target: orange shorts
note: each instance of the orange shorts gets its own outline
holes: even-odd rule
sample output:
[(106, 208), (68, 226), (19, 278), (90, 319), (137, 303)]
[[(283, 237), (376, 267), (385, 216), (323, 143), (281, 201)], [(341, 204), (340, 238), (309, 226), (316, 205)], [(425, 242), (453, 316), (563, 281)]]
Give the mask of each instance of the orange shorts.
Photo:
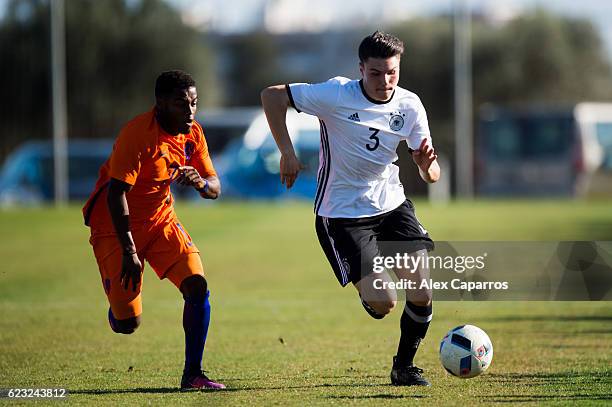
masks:
[[(168, 278), (178, 289), (184, 279), (192, 275), (204, 275), (202, 263), (199, 255), (199, 251), (180, 222), (176, 219), (151, 229), (143, 229), (132, 231), (132, 235), (142, 264), (146, 260), (160, 279)], [(90, 241), (98, 264), (103, 286), (115, 319), (121, 320), (137, 316), (142, 313), (142, 303), (141, 298), (142, 280), (134, 293), (131, 286), (126, 289), (120, 283), (122, 256), (122, 249), (116, 236), (108, 234), (92, 234)]]

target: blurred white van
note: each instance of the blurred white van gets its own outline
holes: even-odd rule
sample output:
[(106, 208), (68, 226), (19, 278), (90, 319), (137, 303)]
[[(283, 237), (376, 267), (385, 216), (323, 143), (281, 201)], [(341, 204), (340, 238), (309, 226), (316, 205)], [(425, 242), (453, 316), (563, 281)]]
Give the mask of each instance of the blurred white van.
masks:
[(260, 113), (252, 122), (242, 138), (235, 140), (227, 146), (215, 164), (221, 179), (224, 197), (243, 199), (304, 199), (313, 200), (316, 193), (319, 161), (320, 127), (318, 118), (289, 109), (286, 116), (286, 124), (297, 155), (305, 167), (300, 174), (293, 187), (289, 190), (280, 182), (280, 154), (270, 130), (264, 112)]
[(580, 103), (568, 108), (560, 108), (543, 106), (514, 109), (486, 106), (481, 109), (479, 119), (479, 131), (476, 144), (475, 177), (477, 195), (486, 196), (565, 196), (612, 195), (612, 103)]

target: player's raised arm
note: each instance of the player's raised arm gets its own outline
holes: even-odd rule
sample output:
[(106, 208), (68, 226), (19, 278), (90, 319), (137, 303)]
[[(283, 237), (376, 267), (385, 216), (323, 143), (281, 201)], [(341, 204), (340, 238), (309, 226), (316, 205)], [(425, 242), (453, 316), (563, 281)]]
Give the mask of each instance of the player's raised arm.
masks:
[(281, 154), (280, 167), (280, 171), (281, 183), (285, 184), (287, 188), (291, 188), (295, 181), (299, 173), (304, 167), (299, 161), (297, 157), (288, 132), (286, 124), (286, 113), (290, 102), (285, 85), (278, 85), (268, 87), (261, 92), (261, 98), (262, 104), (270, 129)]
[(129, 225), (129, 210), (126, 195), (132, 186), (129, 184), (111, 177), (109, 184), (107, 200), (109, 211), (119, 242), (123, 251), (121, 277), (122, 286), (127, 290), (131, 279), (132, 283), (132, 290), (135, 291), (139, 284), (142, 276), (142, 265), (136, 251), (136, 248)]
[(412, 153), (413, 160), (419, 169), (419, 174), (424, 181), (428, 183), (435, 183), (440, 177), (440, 168), (437, 159), (437, 155), (433, 147), (427, 139), (423, 139), (418, 150), (414, 150)]

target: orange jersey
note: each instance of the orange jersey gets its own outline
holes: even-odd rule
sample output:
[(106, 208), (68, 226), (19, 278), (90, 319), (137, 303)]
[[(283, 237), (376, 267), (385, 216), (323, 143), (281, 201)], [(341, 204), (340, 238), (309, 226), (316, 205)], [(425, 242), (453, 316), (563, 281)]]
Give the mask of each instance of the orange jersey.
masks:
[(177, 166), (192, 165), (203, 177), (216, 176), (202, 128), (196, 121), (188, 134), (171, 135), (165, 132), (158, 124), (153, 110), (133, 118), (121, 131), (115, 143), (110, 157), (101, 168), (95, 188), (83, 209), (85, 224), (92, 228), (92, 234), (103, 233), (114, 233), (114, 229), (106, 201), (108, 183), (112, 177), (133, 186), (127, 194), (131, 229), (139, 229), (146, 225), (167, 221), (174, 216), (172, 195), (170, 191), (170, 184), (178, 175)]

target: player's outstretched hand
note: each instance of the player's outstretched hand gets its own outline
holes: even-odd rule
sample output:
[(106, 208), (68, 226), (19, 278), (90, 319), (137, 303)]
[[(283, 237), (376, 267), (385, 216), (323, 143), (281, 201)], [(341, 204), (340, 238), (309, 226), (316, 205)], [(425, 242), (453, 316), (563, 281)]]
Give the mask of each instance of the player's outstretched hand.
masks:
[(142, 278), (142, 270), (143, 272), (142, 264), (136, 253), (131, 254), (125, 253), (122, 259), (122, 266), (120, 280), (122, 286), (127, 290), (131, 280), (132, 284), (132, 290), (136, 292)]
[(428, 139), (424, 139), (421, 143), (418, 150), (414, 150), (412, 153), (412, 158), (415, 163), (423, 172), (427, 172), (432, 164), (438, 157), (434, 150), (433, 146), (428, 144)]
[(287, 154), (281, 155), (280, 166), (280, 178), (282, 184), (286, 185), (287, 189), (290, 189), (293, 185), (300, 171), (306, 167), (299, 161), (299, 160), (295, 154)]

